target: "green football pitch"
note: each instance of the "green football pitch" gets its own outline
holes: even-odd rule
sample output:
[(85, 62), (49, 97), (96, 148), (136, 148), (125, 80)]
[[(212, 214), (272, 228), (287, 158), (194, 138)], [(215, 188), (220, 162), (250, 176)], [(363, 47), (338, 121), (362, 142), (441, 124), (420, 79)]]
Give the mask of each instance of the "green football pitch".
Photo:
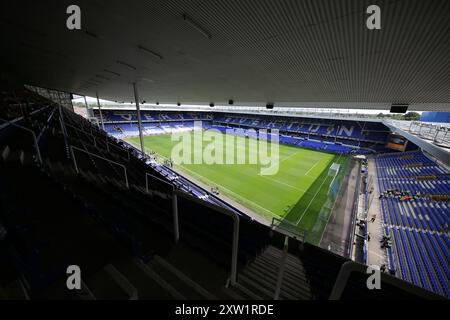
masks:
[[(210, 187), (218, 187), (220, 194), (224, 195), (265, 218), (270, 222), (274, 217), (285, 222), (289, 221), (288, 225), (307, 231), (307, 241), (314, 243), (319, 242), (334, 203), (336, 192), (331, 192), (331, 183), (336, 186), (341, 182), (348, 165), (348, 157), (279, 144), (279, 171), (273, 175), (261, 175), (261, 167), (268, 167), (258, 164), (223, 164), (185, 164), (175, 165), (176, 169)], [(172, 151), (179, 141), (172, 141), (171, 135), (144, 136), (144, 146), (147, 153), (154, 152), (162, 158), (171, 158)], [(246, 153), (248, 159), (252, 150), (248, 147), (250, 139), (245, 139), (245, 145), (235, 143), (236, 150), (235, 154)], [(329, 169), (332, 163), (338, 163), (342, 166), (338, 176), (329, 175)], [(139, 148), (139, 137), (126, 139), (135, 146)], [(204, 142), (203, 147), (209, 144)], [(191, 142), (193, 146), (193, 138)]]

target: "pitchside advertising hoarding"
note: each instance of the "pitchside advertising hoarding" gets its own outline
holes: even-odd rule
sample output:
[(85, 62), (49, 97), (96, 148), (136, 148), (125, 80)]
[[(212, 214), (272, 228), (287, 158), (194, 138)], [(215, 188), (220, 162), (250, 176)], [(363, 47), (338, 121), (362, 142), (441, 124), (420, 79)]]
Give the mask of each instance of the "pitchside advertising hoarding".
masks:
[(400, 135), (396, 134), (390, 134), (388, 137), (386, 144), (386, 147), (391, 149), (401, 151), (405, 151), (407, 146), (408, 140), (404, 137)]

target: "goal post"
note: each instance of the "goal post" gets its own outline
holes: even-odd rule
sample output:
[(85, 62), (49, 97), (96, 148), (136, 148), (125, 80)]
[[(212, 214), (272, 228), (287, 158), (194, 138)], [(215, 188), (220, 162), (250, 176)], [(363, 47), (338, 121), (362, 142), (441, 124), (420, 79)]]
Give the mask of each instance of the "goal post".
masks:
[(330, 176), (334, 176), (334, 177), (338, 175), (339, 174), (341, 165), (337, 163), (334, 163), (330, 166), (328, 175)]
[(337, 163), (333, 163), (330, 167), (329, 169), (328, 176), (329, 176), (333, 177), (331, 182), (330, 184), (329, 191), (328, 193), (332, 195), (334, 197), (336, 197), (339, 190), (339, 184), (337, 179), (336, 178), (338, 175), (340, 171), (341, 167), (341, 165)]

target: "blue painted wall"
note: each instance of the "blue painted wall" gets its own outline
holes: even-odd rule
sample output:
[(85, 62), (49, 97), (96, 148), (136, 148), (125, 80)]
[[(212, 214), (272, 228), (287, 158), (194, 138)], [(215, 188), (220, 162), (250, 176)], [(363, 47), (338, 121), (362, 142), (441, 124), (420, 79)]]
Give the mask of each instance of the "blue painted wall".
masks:
[(437, 122), (450, 123), (450, 112), (423, 112), (421, 115), (420, 121), (431, 122)]

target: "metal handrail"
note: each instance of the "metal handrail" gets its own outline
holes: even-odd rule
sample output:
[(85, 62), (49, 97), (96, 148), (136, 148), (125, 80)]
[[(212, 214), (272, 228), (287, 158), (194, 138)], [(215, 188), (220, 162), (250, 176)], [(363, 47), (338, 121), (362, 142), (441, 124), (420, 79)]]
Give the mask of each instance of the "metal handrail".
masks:
[[(298, 224), (295, 224), (288, 220), (275, 217), (272, 218), (271, 226), (270, 224), (271, 229), (279, 232), (285, 235), (301, 241), (304, 243), (306, 240), (307, 235), (307, 231), (299, 227)], [(278, 221), (278, 224), (274, 223)]]
[[(227, 215), (233, 219), (233, 233), (231, 261), (230, 282), (231, 287), (237, 285), (237, 266), (238, 258), (239, 238), (240, 220), (239, 215), (236, 211), (225, 208), (211, 203), (205, 202), (182, 191), (174, 189), (174, 195), (180, 195), (180, 196), (194, 201), (195, 202), (200, 202), (209, 207), (220, 213)], [(137, 148), (130, 144), (126, 142), (124, 142), (132, 148), (132, 149), (137, 150)], [(147, 154), (143, 157), (148, 159)], [(212, 198), (215, 196), (211, 194)], [(169, 182), (163, 181), (169, 184)], [(174, 196), (172, 199), (176, 199)]]
[(148, 176), (149, 176), (169, 186), (174, 190), (175, 186), (172, 184), (164, 180), (149, 173), (145, 173), (146, 189), (147, 194), (149, 191), (148, 180)]
[[(35, 110), (31, 112), (30, 111), (30, 115), (34, 115), (41, 112), (42, 111), (48, 108), (48, 106), (46, 106), (39, 109)], [(18, 122), (24, 119), (23, 115), (12, 120), (4, 120), (8, 122), (14, 123)], [(3, 124), (5, 125), (0, 126), (0, 130), (4, 129), (3, 128), (8, 126), (8, 124)]]
[(49, 124), (51, 121), (51, 120), (53, 117), (56, 110), (57, 109), (53, 109), (53, 110), (48, 118), (46, 122), (46, 124), (39, 134), (37, 138), (38, 143), (39, 143), (41, 138), (43, 134), (46, 130), (47, 129), (49, 128)]
[(149, 173), (145, 173), (146, 190), (147, 194), (149, 191), (149, 187), (148, 178), (149, 176), (171, 187), (172, 189), (172, 211), (173, 215), (174, 231), (174, 239), (175, 243), (178, 243), (179, 239), (179, 232), (178, 211), (178, 203), (176, 190), (174, 185), (164, 180)]
[(280, 264), (278, 271), (276, 286), (273, 300), (279, 300), (279, 297), (283, 280), (285, 267), (286, 267), (288, 248), (289, 240), (288, 242), (289, 237), (285, 236), (282, 254)]
[(119, 146), (108, 141), (108, 138), (106, 138), (106, 143), (108, 150), (109, 151), (110, 151), (109, 148), (110, 145), (118, 149), (127, 153), (127, 156), (128, 160), (131, 160), (131, 158), (129, 150), (127, 150)]
[(129, 185), (127, 171), (126, 167), (122, 164), (116, 162), (106, 158), (90, 152), (72, 145), (69, 145), (70, 149), (75, 168), (76, 172), (79, 173), (79, 171), (77, 163), (75, 156), (74, 150), (77, 150), (85, 153), (90, 155), (104, 160), (110, 163), (112, 163), (119, 166), (123, 168), (125, 177), (125, 183), (127, 188), (129, 189)]
[(233, 219), (233, 234), (232, 247), (231, 260), (230, 281), (230, 285), (235, 286), (237, 282), (237, 268), (238, 258), (239, 238), (240, 220), (239, 215), (235, 212), (226, 208), (210, 203), (206, 202), (180, 190), (175, 190), (175, 193), (184, 198), (190, 200), (194, 202), (203, 204), (204, 206), (213, 210), (218, 213), (227, 215)]
[[(66, 123), (65, 125), (70, 127), (74, 129), (87, 135), (91, 136), (94, 142), (94, 146), (97, 147), (97, 137), (92, 134), (73, 125), (69, 124)], [(108, 152), (110, 151), (109, 147), (110, 145), (118, 149), (127, 153), (127, 157), (129, 161), (130, 159), (130, 154), (129, 150), (127, 150), (116, 145), (108, 141), (108, 137), (105, 138), (105, 143), (107, 147)]]
[(0, 121), (2, 121), (9, 126), (13, 126), (28, 132), (32, 135), (34, 142), (35, 147), (38, 160), (41, 165), (43, 163), (36, 135), (34, 131), (30, 129), (12, 122), (4, 119), (0, 119)]

